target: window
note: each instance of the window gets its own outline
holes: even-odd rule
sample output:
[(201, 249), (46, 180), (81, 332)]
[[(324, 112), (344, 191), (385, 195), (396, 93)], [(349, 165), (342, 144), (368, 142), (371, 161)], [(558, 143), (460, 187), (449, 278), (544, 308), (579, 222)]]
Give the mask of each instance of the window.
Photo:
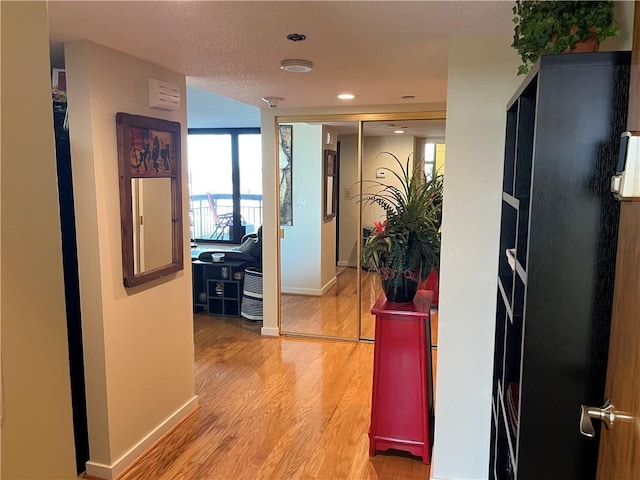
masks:
[(243, 235), (255, 232), (262, 223), (262, 163), (260, 130), (256, 128), (244, 129), (189, 129), (187, 146), (188, 154), (191, 239), (198, 241), (215, 241), (239, 243)]
[(445, 154), (445, 146), (444, 141), (430, 140), (428, 139), (424, 145), (424, 168), (425, 174), (429, 179), (435, 174), (444, 174)]

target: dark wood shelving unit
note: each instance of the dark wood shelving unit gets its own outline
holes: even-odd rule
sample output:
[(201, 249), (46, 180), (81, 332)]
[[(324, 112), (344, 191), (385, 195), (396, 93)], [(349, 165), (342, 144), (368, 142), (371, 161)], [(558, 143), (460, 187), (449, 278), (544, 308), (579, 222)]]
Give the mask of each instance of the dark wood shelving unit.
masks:
[[(610, 177), (615, 174), (619, 137), (625, 131), (630, 57), (629, 51), (588, 54), (544, 55), (507, 106), (506, 133), (499, 252), (489, 477), (493, 479), (526, 479), (556, 478), (582, 480), (595, 478), (599, 441), (579, 435), (580, 404), (602, 404), (607, 360), (608, 340), (612, 303), (619, 206), (609, 192)], [(512, 262), (505, 253), (509, 248), (513, 254)]]
[(245, 268), (251, 264), (244, 262), (223, 262), (215, 263), (198, 261), (192, 262), (193, 280), (193, 298), (194, 312), (204, 312), (210, 315), (239, 317), (241, 312), (241, 302)]

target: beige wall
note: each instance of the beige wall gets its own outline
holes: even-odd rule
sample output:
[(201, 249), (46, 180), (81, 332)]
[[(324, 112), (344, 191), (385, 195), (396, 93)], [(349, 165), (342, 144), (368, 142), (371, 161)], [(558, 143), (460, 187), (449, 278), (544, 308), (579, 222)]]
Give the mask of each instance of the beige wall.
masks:
[[(356, 183), (358, 179), (357, 158), (358, 138), (357, 134), (351, 134), (347, 135), (341, 135), (339, 139), (341, 147), (340, 156), (341, 163), (340, 168), (341, 172), (340, 207), (340, 214), (338, 220), (340, 227), (339, 250), (339, 265), (355, 267), (357, 263), (357, 243), (360, 237), (358, 230), (358, 220), (359, 204), (356, 197), (358, 186)], [(352, 193), (352, 200), (345, 199), (345, 189), (350, 189)]]
[[(370, 188), (373, 193), (380, 189), (372, 182), (378, 182), (388, 185), (400, 186), (398, 179), (391, 173), (387, 171), (384, 179), (376, 179), (376, 170), (380, 168), (387, 168), (396, 172), (400, 173), (399, 166), (392, 156), (383, 152), (388, 152), (394, 155), (405, 166), (408, 158), (410, 163), (409, 171), (413, 170), (414, 137), (401, 135), (394, 136), (377, 136), (365, 137), (363, 148), (362, 170), (363, 192)], [(378, 204), (362, 204), (362, 228), (372, 228), (375, 221), (384, 221), (386, 217), (384, 210)]]
[(61, 246), (51, 101), (48, 42), (47, 8), (45, 2), (1, 2), (1, 14), (2, 122), (1, 247), (2, 265), (1, 296), (4, 420), (2, 427), (2, 479), (74, 479), (75, 469)]
[[(2, 321), (1, 320), (2, 315), (1, 290), (2, 286), (1, 277), (2, 277), (0, 273), (0, 379), (3, 371), (2, 362), (1, 345), (2, 341), (1, 328)], [(0, 478), (2, 478), (2, 460), (1, 458), (2, 444), (1, 440), (2, 436), (2, 432), (3, 416), (0, 415)], [(0, 399), (4, 399), (3, 384), (4, 382), (0, 381)], [(0, 194), (0, 239), (1, 237), (1, 207), (2, 203)], [(2, 179), (1, 170), (1, 150), (0, 153), (0, 191), (1, 189), (1, 177)], [(2, 10), (0, 5), (0, 32), (2, 31), (1, 25), (2, 17)], [(0, 61), (0, 78), (2, 78), (2, 66)], [(2, 47), (2, 39), (0, 34), (0, 52)], [(1, 270), (1, 249), (0, 247), (0, 272)], [(1, 81), (0, 83), (0, 99), (1, 97)], [(0, 116), (0, 132), (1, 130), (1, 115)], [(0, 412), (2, 411), (2, 405), (0, 405)]]
[(143, 218), (141, 227), (143, 234), (141, 240), (144, 246), (142, 258), (144, 259), (144, 271), (146, 271), (166, 265), (172, 262), (172, 236), (171, 193), (171, 178), (148, 178), (146, 179), (133, 179), (142, 184), (140, 201), (143, 206), (141, 213)]
[[(334, 217), (326, 221), (324, 219), (324, 206), (322, 206), (320, 219), (321, 225), (321, 275), (320, 282), (324, 292), (335, 282), (336, 276), (336, 229), (337, 219)], [(337, 129), (333, 127), (322, 126), (322, 132), (321, 153), (322, 165), (321, 172), (324, 172), (324, 149), (337, 151)], [(321, 204), (325, 203), (324, 190), (324, 180), (322, 180), (321, 192)], [(327, 134), (330, 134), (331, 142), (326, 144)], [(319, 176), (322, 179), (323, 173)]]
[[(77, 231), (82, 314), (83, 319), (88, 416), (91, 457), (87, 472), (100, 476), (115, 475), (140, 453), (144, 446), (167, 425), (186, 414), (194, 407), (193, 338), (189, 242), (185, 241), (185, 269), (178, 273), (133, 289), (124, 289), (122, 280), (118, 170), (115, 116), (117, 111), (177, 121), (182, 124), (182, 183), (186, 186), (186, 109), (184, 105), (173, 113), (148, 108), (147, 79), (155, 78), (178, 85), (185, 100), (185, 80), (183, 76), (90, 42), (82, 41), (67, 44), (65, 50), (69, 101), (69, 115), (77, 224), (83, 226)], [(188, 199), (186, 189), (182, 196), (183, 218), (188, 219)], [(184, 222), (184, 239), (188, 238), (188, 222)]]

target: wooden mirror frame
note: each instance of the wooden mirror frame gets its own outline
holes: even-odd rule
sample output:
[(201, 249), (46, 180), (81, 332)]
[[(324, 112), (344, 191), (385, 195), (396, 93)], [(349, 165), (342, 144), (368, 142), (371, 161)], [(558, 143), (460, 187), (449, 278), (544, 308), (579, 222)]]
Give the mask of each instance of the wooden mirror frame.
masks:
[[(124, 287), (133, 287), (179, 271), (183, 269), (183, 235), (181, 169), (181, 123), (119, 112), (116, 116), (119, 174), (123, 280)], [(134, 262), (133, 212), (131, 178), (171, 178), (171, 234), (172, 238), (171, 251), (172, 258), (170, 263), (139, 273), (135, 273)], [(142, 150), (136, 146), (132, 133), (136, 130), (147, 130), (171, 139), (166, 152), (154, 152), (156, 158), (152, 160), (150, 148)]]

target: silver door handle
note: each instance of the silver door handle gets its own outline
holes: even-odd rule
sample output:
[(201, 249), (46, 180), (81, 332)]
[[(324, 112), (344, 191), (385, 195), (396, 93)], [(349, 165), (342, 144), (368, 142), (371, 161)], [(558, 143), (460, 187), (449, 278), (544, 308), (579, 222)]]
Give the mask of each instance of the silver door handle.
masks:
[(602, 408), (594, 407), (589, 407), (585, 405), (581, 405), (580, 433), (590, 438), (595, 437), (595, 431), (591, 419), (601, 420), (606, 428), (610, 429), (614, 427), (616, 421), (630, 421), (634, 419), (633, 415), (626, 412), (618, 411), (616, 409), (609, 399), (606, 399)]

